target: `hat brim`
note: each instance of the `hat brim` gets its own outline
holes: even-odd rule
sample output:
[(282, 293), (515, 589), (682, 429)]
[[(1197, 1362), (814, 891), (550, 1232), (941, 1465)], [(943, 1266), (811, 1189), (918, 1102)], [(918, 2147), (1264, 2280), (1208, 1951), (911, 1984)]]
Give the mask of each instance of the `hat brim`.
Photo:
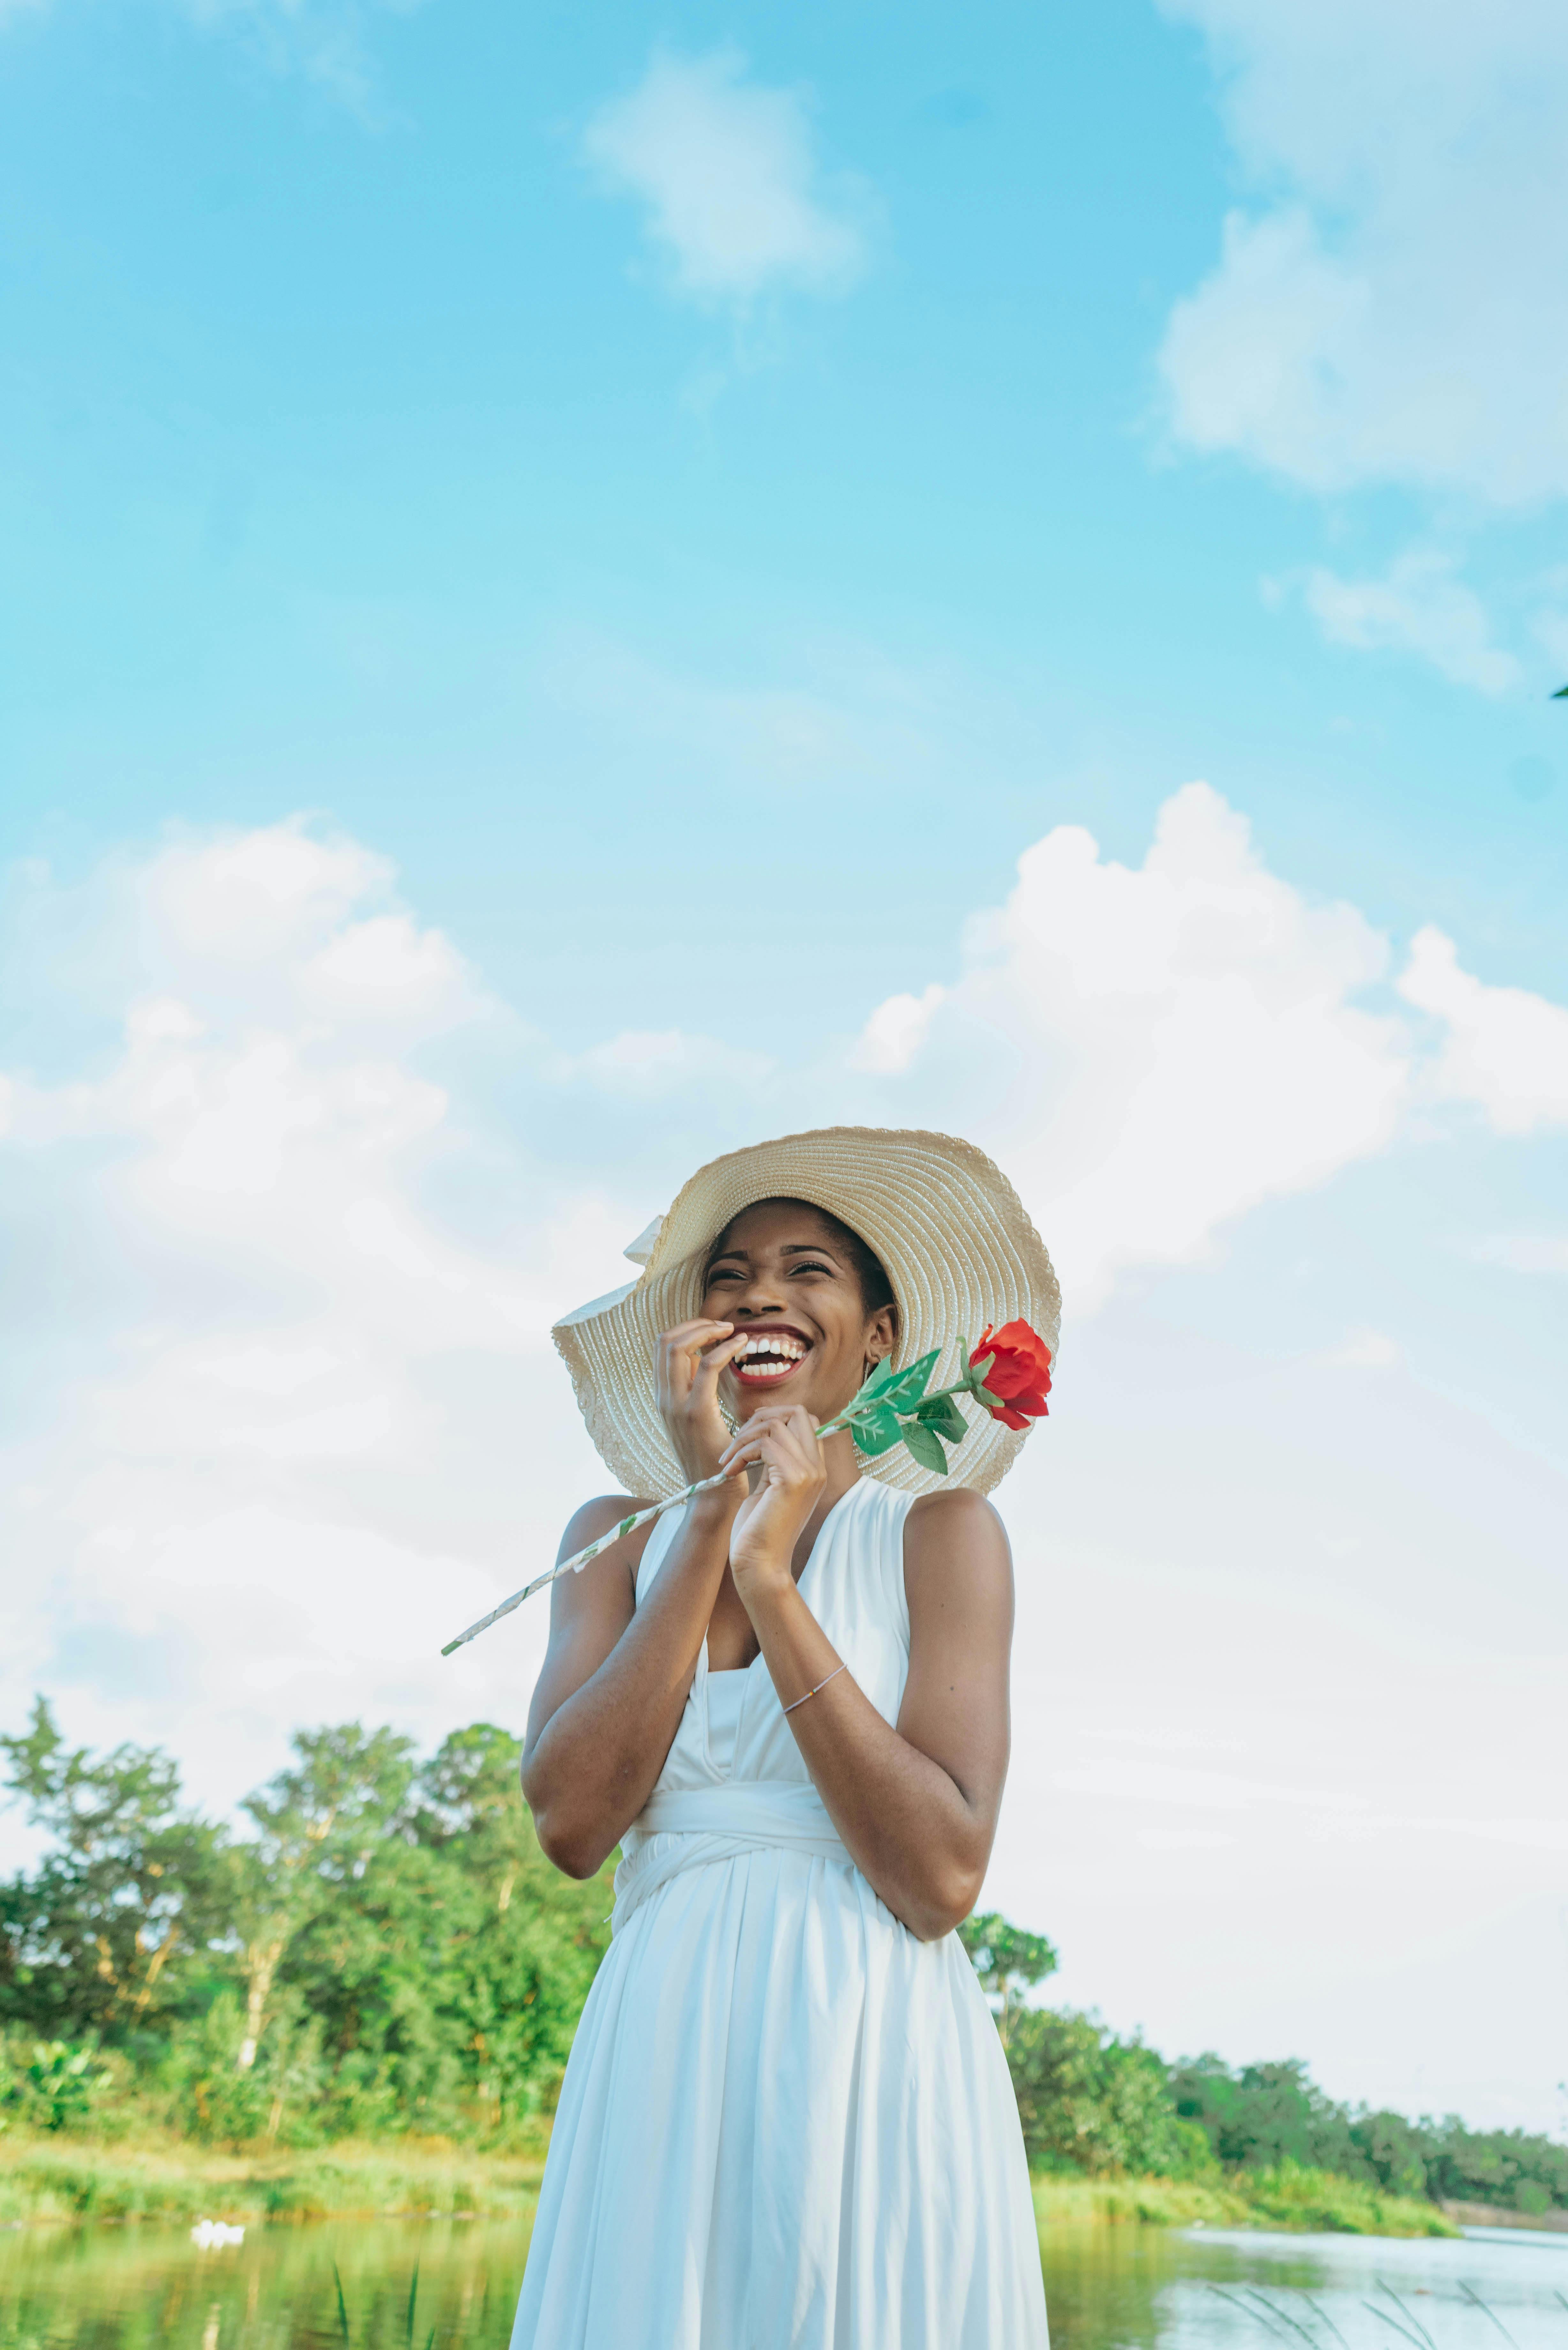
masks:
[[(659, 1225), (640, 1279), (566, 1315), (553, 1331), (592, 1440), (612, 1474), (628, 1493), (662, 1500), (687, 1482), (656, 1408), (652, 1367), (658, 1336), (701, 1312), (705, 1261), (713, 1242), (738, 1212), (768, 1197), (799, 1198), (826, 1210), (864, 1238), (886, 1268), (899, 1310), (898, 1363), (940, 1349), (933, 1387), (959, 1376), (961, 1340), (974, 1347), (984, 1327), (1023, 1317), (1057, 1352), (1061, 1294), (1045, 1249), (1011, 1184), (985, 1154), (961, 1139), (922, 1130), (830, 1128), (754, 1145), (713, 1160), (688, 1181)], [(955, 1485), (988, 1493), (1010, 1469), (1029, 1431), (1010, 1430), (966, 1402), (970, 1433), (951, 1450), (946, 1478), (920, 1466), (903, 1444), (862, 1463), (867, 1471), (897, 1489), (919, 1493)]]

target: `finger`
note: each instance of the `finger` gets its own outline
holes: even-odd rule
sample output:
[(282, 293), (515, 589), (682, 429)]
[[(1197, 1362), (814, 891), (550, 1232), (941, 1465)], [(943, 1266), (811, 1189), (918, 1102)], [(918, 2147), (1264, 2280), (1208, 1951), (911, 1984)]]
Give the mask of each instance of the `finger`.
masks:
[(733, 1326), (716, 1322), (698, 1322), (681, 1326), (660, 1336), (660, 1349), (669, 1360), (700, 1356), (706, 1347), (731, 1336)]
[(740, 1445), (755, 1440), (769, 1430), (782, 1424), (780, 1416), (775, 1413), (768, 1417), (759, 1412), (752, 1414), (731, 1439), (725, 1449), (726, 1455)]
[(776, 1471), (790, 1482), (820, 1482), (820, 1472), (816, 1465), (804, 1455), (798, 1447), (790, 1441), (786, 1432), (773, 1429), (744, 1439), (734, 1451), (732, 1460), (735, 1464), (762, 1466)]
[(749, 1412), (740, 1432), (756, 1432), (766, 1427), (778, 1424), (785, 1418), (783, 1408), (776, 1406), (760, 1405)]
[(732, 1461), (726, 1461), (726, 1474), (733, 1469), (779, 1469), (786, 1473), (793, 1471), (793, 1464), (769, 1436), (758, 1436), (746, 1445), (742, 1445)]
[(655, 1367), (655, 1385), (670, 1402), (684, 1402), (703, 1367), (703, 1348), (716, 1343), (722, 1345), (728, 1340), (733, 1326), (708, 1321), (698, 1321), (680, 1326), (660, 1336)]
[(720, 1335), (721, 1326), (692, 1323), (679, 1326), (659, 1334), (655, 1343), (656, 1359), (667, 1365), (681, 1361), (699, 1350), (702, 1344)]
[(722, 1370), (729, 1365), (747, 1342), (747, 1334), (742, 1333), (732, 1336), (720, 1338), (716, 1343), (703, 1351), (697, 1362), (694, 1377), (698, 1381), (707, 1377), (716, 1380)]
[(721, 1455), (721, 1462), (737, 1459), (755, 1457), (763, 1444), (768, 1440), (768, 1431), (753, 1430), (748, 1428), (732, 1438)]

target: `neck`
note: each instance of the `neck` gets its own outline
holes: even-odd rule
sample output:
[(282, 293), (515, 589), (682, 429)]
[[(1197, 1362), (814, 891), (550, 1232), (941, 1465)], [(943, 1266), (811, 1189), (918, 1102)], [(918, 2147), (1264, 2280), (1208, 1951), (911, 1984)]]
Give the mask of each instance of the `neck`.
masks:
[(860, 1479), (861, 1470), (850, 1433), (843, 1430), (826, 1439), (822, 1449), (827, 1473), (825, 1487), (797, 1539), (794, 1555), (794, 1569), (797, 1578), (811, 1553), (826, 1515)]
[(821, 1446), (827, 1472), (826, 1482), (818, 1507), (824, 1515), (860, 1478), (861, 1469), (852, 1435), (848, 1430), (841, 1430), (827, 1438)]

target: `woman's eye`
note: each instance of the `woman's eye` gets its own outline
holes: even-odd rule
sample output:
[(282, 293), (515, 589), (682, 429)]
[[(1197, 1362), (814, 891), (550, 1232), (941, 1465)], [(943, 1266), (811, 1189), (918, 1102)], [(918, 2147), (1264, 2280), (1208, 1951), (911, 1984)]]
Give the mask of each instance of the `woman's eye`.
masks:
[(805, 1263), (796, 1266), (793, 1269), (796, 1274), (805, 1273), (812, 1273), (823, 1274), (832, 1278), (832, 1269), (824, 1263)]

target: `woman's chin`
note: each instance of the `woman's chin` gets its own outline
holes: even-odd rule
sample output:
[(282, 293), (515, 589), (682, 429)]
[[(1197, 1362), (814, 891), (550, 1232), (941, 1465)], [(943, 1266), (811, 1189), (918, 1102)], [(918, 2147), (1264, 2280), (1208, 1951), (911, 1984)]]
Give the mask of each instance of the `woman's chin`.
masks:
[(743, 1424), (760, 1409), (772, 1404), (790, 1409), (801, 1406), (819, 1426), (836, 1417), (852, 1399), (854, 1389), (845, 1396), (825, 1395), (815, 1381), (792, 1378), (758, 1388), (736, 1382), (730, 1409), (737, 1427)]
[(757, 1379), (732, 1378), (731, 1383), (737, 1419), (743, 1420), (763, 1407), (775, 1404), (792, 1408), (801, 1404), (818, 1420), (830, 1416), (823, 1405), (809, 1365), (804, 1365), (785, 1376)]

